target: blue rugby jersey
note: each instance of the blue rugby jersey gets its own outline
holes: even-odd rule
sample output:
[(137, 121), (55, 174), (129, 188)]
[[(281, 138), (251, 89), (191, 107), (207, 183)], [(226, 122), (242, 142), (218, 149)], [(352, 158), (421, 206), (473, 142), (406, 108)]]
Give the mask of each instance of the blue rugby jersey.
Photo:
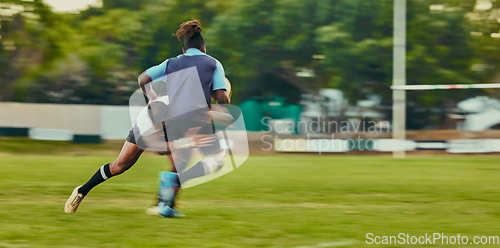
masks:
[[(193, 89), (194, 85), (187, 85), (177, 81), (182, 80), (179, 76), (177, 80), (169, 79), (168, 75), (172, 75), (185, 69), (196, 68), (199, 79), (201, 86), (207, 106), (210, 107), (211, 93), (216, 90), (226, 90), (226, 86), (224, 81), (225, 75), (223, 67), (219, 61), (195, 48), (190, 48), (185, 53), (173, 58), (168, 59), (156, 66), (154, 66), (146, 70), (145, 74), (149, 76), (154, 81), (161, 78), (165, 78), (170, 85), (167, 84), (167, 93), (172, 103), (174, 97), (176, 101), (189, 102), (193, 96), (188, 94), (187, 93), (181, 96), (176, 94), (181, 87), (189, 87)], [(194, 81), (198, 81), (196, 80), (189, 80), (189, 82)]]

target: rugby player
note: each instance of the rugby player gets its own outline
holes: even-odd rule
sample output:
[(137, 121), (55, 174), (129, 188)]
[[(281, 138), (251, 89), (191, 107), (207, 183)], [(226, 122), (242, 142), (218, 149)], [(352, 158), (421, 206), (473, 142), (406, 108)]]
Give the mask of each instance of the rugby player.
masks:
[[(176, 194), (180, 186), (179, 176), (183, 177), (183, 181), (202, 176), (220, 169), (224, 156), (213, 135), (214, 131), (208, 110), (211, 106), (210, 102), (212, 98), (219, 104), (228, 104), (230, 100), (226, 91), (225, 74), (221, 62), (206, 54), (206, 46), (201, 31), (201, 23), (197, 20), (191, 20), (181, 24), (179, 29), (174, 35), (180, 41), (184, 43), (183, 54), (173, 58), (167, 59), (159, 65), (149, 68), (139, 76), (138, 83), (144, 94), (149, 99), (148, 108), (148, 113), (155, 127), (163, 132), (166, 147), (174, 148), (179, 152), (175, 161), (170, 154), (169, 159), (173, 163), (171, 172), (161, 172), (160, 177), (160, 186), (158, 212), (165, 217), (178, 217), (182, 216), (178, 211), (174, 210), (174, 202)], [(124, 172), (134, 165), (144, 150), (148, 148), (147, 138), (142, 136), (139, 127), (135, 126), (130, 132), (117, 159), (100, 167), (94, 175), (83, 185), (75, 188), (65, 205), (65, 213), (75, 212), (90, 190), (108, 179)], [(191, 147), (203, 148), (202, 153), (211, 155), (211, 161), (216, 161), (215, 165), (201, 161), (187, 170), (184, 169), (190, 157), (189, 151)], [(158, 97), (152, 86), (152, 82), (161, 78), (167, 78), (167, 95), (170, 101), (158, 101)], [(180, 75), (184, 78), (192, 76), (199, 79), (198, 86), (189, 80), (185, 82), (175, 81), (175, 76), (169, 79), (170, 75), (187, 71), (198, 75)], [(201, 88), (202, 96), (191, 94), (197, 88)], [(162, 118), (154, 118), (157, 113), (162, 113)], [(174, 118), (163, 118), (166, 114)], [(197, 70), (188, 70), (193, 67)], [(166, 130), (175, 130), (170, 132)]]

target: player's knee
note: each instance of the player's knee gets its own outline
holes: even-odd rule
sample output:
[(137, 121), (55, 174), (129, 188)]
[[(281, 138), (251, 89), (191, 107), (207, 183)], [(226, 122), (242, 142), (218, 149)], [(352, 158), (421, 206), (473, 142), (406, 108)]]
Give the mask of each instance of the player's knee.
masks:
[(129, 161), (114, 161), (114, 162), (110, 164), (110, 170), (112, 175), (118, 175), (123, 173), (131, 167), (134, 164)]

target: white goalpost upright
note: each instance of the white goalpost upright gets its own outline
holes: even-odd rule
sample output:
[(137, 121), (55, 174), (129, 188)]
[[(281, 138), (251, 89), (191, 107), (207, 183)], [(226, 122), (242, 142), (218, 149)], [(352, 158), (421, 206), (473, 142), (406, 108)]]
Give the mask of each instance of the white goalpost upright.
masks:
[[(394, 31), (393, 44), (393, 87), (401, 87), (406, 85), (406, 0), (394, 0), (394, 8), (393, 27)], [(406, 127), (405, 123), (406, 117), (406, 93), (404, 89), (393, 89), (393, 116), (392, 125), (393, 139), (402, 140), (406, 140)], [(393, 151), (393, 158), (405, 158), (405, 150), (401, 151)]]

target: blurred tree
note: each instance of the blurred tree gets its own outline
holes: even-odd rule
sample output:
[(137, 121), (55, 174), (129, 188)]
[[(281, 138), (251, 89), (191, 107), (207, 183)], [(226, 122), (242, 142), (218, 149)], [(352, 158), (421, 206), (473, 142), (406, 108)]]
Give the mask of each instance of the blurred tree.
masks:
[(325, 87), (341, 88), (352, 101), (362, 98), (371, 93), (378, 93), (388, 100), (391, 91), (387, 89), (392, 76), (392, 1), (330, 1), (330, 8), (324, 9), (318, 12), (333, 18), (319, 23), (315, 31), (315, 39), (321, 54), (325, 55), (325, 59), (321, 64), (320, 68), (325, 75), (326, 81)]
[(477, 76), (485, 79), (485, 81), (496, 82), (500, 81), (500, 16), (500, 0), (494, 0), (490, 2), (491, 3), (478, 1), (475, 5), (470, 3), (468, 6), (469, 11), (466, 16), (471, 26), (470, 33), (473, 39), (475, 51), (474, 58), (474, 63), (472, 66), (472, 70)]
[(22, 76), (23, 71), (26, 67), (23, 62), (23, 58), (29, 53), (18, 43), (24, 41), (25, 43), (29, 42), (29, 39), (23, 39), (29, 36), (24, 30), (25, 23), (20, 15), (18, 14), (13, 16), (12, 20), (2, 20), (0, 23), (1, 27), (0, 32), (1, 41), (0, 46), (0, 86), (2, 89), (0, 92), (1, 99), (5, 101), (10, 101), (14, 100), (15, 96), (13, 88), (17, 79)]
[[(199, 0), (175, 0), (171, 1), (155, 0), (146, 5), (143, 14), (143, 29), (141, 33), (143, 39), (139, 45), (140, 65), (141, 70), (160, 63), (170, 57), (176, 56), (181, 53), (183, 44), (171, 35), (176, 32), (182, 22), (192, 19), (200, 19), (204, 32), (210, 28), (212, 21), (217, 14), (221, 14), (228, 10), (232, 4), (232, 1), (216, 0), (209, 1)], [(214, 46), (209, 43), (207, 50), (212, 55)]]
[(108, 9), (123, 8), (125, 9), (136, 10), (140, 9), (141, 5), (148, 1), (142, 0), (143, 1), (131, 0), (122, 0), (118, 1), (114, 0), (102, 0), (103, 4), (103, 9)]
[[(313, 1), (287, 0), (280, 0), (262, 1), (239, 1), (227, 12), (216, 17), (207, 35), (207, 42), (213, 45), (213, 54), (220, 58), (225, 67), (229, 78), (234, 81), (233, 88), (235, 92), (241, 91), (243, 98), (250, 97), (252, 93), (260, 89), (261, 94), (275, 93), (286, 96), (291, 95), (297, 95), (297, 91), (305, 90), (291, 85), (303, 84), (303, 87), (312, 88), (316, 81), (308, 81), (295, 77), (296, 68), (310, 66), (313, 60), (312, 56), (316, 50), (313, 37), (315, 27), (312, 19), (315, 5)], [(291, 87), (284, 89), (276, 78), (282, 78), (287, 77)], [(242, 91), (248, 87), (247, 92)], [(287, 90), (292, 91), (288, 95)]]
[[(277, 93), (297, 103), (302, 92), (314, 92), (317, 88), (328, 87), (339, 88), (353, 101), (362, 99), (368, 94), (376, 93), (382, 95), (386, 105), (392, 101), (390, 86), (392, 82), (392, 25), (393, 1), (331, 0), (257, 0), (253, 1), (191, 0), (104, 1), (103, 8), (92, 8), (77, 14), (55, 14), (40, 0), (31, 1), (7, 0), (13, 3), (32, 6), (36, 21), (20, 14), (8, 19), (1, 19), (0, 38), (0, 74), (1, 100), (113, 104), (126, 104), (129, 93), (137, 88), (136, 77), (142, 71), (180, 53), (183, 45), (171, 36), (181, 22), (194, 18), (202, 21), (209, 54), (219, 59), (225, 67), (227, 75), (232, 82), (236, 100)], [(478, 8), (475, 1), (435, 0), (408, 0), (407, 66), (408, 84), (467, 83), (494, 80), (500, 66), (499, 41), (490, 35), (499, 31), (498, 21), (500, 13), (497, 0), (488, 8)], [(447, 96), (437, 92), (417, 92), (407, 95), (415, 106), (444, 106), (447, 100), (455, 101), (465, 97), (466, 91)], [(301, 72), (305, 77), (298, 77), (296, 72)]]
[[(285, 94), (281, 84), (273, 84), (273, 77), (262, 77), (261, 74), (283, 73), (285, 68), (294, 72), (304, 68), (314, 69), (316, 80), (301, 80), (314, 88), (321, 87), (341, 88), (351, 100), (363, 98), (367, 94), (376, 93), (382, 95), (385, 103), (389, 104), (392, 100), (392, 93), (389, 87), (392, 83), (392, 27), (393, 1), (329, 0), (302, 1), (294, 0), (263, 1), (239, 2), (227, 13), (217, 16), (210, 31), (209, 41), (215, 43), (216, 51), (227, 65), (227, 71), (231, 76), (236, 75), (242, 87), (259, 88), (266, 87), (265, 93), (270, 91)], [(436, 1), (425, 0), (421, 1), (408, 1), (407, 68), (409, 84), (466, 83), (474, 82), (470, 68), (474, 58), (475, 43), (471, 42), (470, 25), (464, 16), (471, 9), (464, 5), (451, 4), (455, 1), (444, 1), (446, 6), (445, 11), (433, 12), (430, 7)], [(444, 100), (435, 97), (434, 93), (425, 92), (410, 95), (410, 100), (422, 102), (429, 106), (438, 104)], [(464, 95), (455, 93), (455, 99), (459, 99)], [(321, 60), (313, 60), (314, 55), (318, 58), (325, 58)], [(241, 89), (235, 86), (235, 91)]]
[(19, 80), (26, 75), (30, 68), (41, 65), (46, 61), (54, 61), (57, 55), (61, 53), (55, 36), (56, 32), (53, 25), (57, 22), (57, 18), (51, 13), (50, 9), (39, 0), (34, 0), (33, 2), (15, 1), (8, 1), (2, 8), (2, 12), (0, 18), (0, 86), (2, 90), (0, 94), (0, 100), (7, 101), (18, 100), (22, 100), (22, 94), (16, 93), (16, 88)]

